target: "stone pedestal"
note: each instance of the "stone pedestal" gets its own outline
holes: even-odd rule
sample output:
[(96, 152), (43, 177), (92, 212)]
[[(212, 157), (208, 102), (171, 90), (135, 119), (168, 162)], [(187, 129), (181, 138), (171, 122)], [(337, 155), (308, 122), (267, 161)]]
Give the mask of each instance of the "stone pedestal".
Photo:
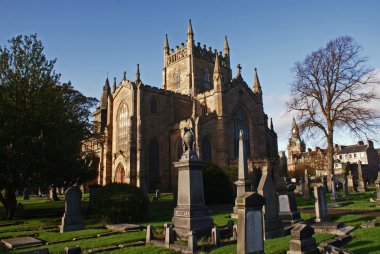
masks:
[(65, 212), (63, 217), (62, 218), (62, 223), (60, 227), (60, 232), (62, 233), (68, 231), (80, 230), (84, 229), (83, 216), (82, 218), (81, 211), (81, 204), (82, 194), (78, 186), (73, 186), (75, 187), (71, 187), (66, 191), (65, 196)]
[(237, 248), (237, 253), (242, 254), (257, 254), (264, 253), (264, 240), (263, 221), (262, 208), (265, 202), (264, 198), (260, 195), (254, 192), (247, 192), (241, 196), (237, 198), (238, 213)]
[(299, 224), (292, 229), (291, 233), (292, 239), (290, 242), (290, 250), (286, 253), (289, 254), (310, 254), (315, 253), (315, 254), (319, 253), (317, 248), (316, 241), (312, 236), (314, 233), (314, 229), (311, 227), (307, 225), (303, 224)]
[(209, 235), (213, 226), (213, 222), (209, 215), (209, 210), (205, 205), (202, 172), (206, 162), (199, 160), (196, 154), (193, 150), (194, 137), (190, 129), (185, 129), (186, 132), (184, 136), (184, 152), (179, 162), (173, 163), (175, 168), (178, 170), (178, 188), (177, 205), (174, 210), (174, 214), (172, 221), (174, 227), (173, 229), (177, 239), (187, 240), (190, 233), (192, 230), (198, 236)]
[(285, 235), (284, 234), (284, 230), (282, 226), (281, 221), (278, 215), (278, 205), (277, 207), (278, 202), (277, 198), (276, 189), (270, 174), (268, 173), (266, 165), (264, 166), (262, 171), (263, 171), (261, 179), (258, 188), (258, 193), (265, 198), (265, 204), (263, 208), (263, 215), (265, 223), (264, 222), (265, 239), (269, 239)]
[(378, 173), (378, 176), (375, 182), (377, 196), (376, 201), (376, 205), (379, 206), (380, 206), (380, 170)]
[(297, 209), (297, 206), (294, 194), (295, 185), (292, 185), (288, 187), (288, 193), (286, 194), (279, 195), (279, 214), (278, 214), (281, 220), (284, 225), (291, 225), (295, 223), (301, 222), (301, 218), (300, 214)]
[(328, 220), (328, 216), (327, 205), (326, 200), (325, 189), (323, 186), (317, 185), (314, 187), (315, 204), (316, 222), (327, 222)]

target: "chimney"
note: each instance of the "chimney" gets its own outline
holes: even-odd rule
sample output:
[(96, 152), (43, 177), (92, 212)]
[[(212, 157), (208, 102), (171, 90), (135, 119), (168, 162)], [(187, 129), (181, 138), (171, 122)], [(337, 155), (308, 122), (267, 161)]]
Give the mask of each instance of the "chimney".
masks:
[(368, 139), (367, 138), (368, 146), (368, 147), (373, 148), (374, 148), (373, 141)]
[(364, 142), (362, 140), (358, 140), (357, 143), (357, 145), (364, 145)]

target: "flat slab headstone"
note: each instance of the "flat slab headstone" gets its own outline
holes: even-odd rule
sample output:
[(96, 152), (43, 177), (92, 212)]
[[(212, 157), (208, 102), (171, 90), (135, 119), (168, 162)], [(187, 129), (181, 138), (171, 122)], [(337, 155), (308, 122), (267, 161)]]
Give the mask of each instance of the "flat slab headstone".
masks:
[(136, 224), (132, 224), (125, 223), (121, 224), (114, 224), (106, 225), (106, 228), (114, 232), (124, 232), (130, 230), (136, 230), (141, 229), (141, 226)]
[(373, 221), (368, 221), (361, 224), (361, 227), (364, 228), (371, 228), (376, 226), (376, 220), (371, 220)]
[(1, 242), (2, 243), (4, 244), (6, 248), (11, 249), (22, 248), (34, 246), (42, 245), (42, 241), (32, 237), (20, 237), (16, 238), (2, 239)]
[(39, 249), (23, 252), (20, 253), (22, 254), (50, 254), (49, 249), (47, 248), (41, 248), (43, 249)]

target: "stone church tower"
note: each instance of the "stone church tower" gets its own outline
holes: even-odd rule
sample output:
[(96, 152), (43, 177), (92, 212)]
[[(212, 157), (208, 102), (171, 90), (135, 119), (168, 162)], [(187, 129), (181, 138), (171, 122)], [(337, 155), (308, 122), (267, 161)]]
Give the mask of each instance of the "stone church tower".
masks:
[(238, 65), (236, 77), (232, 77), (232, 71), (230, 65), (230, 47), (225, 36), (223, 53), (199, 43), (195, 44), (192, 24), (189, 20), (186, 42), (170, 50), (168, 37), (165, 36), (163, 51), (164, 59), (162, 88), (153, 87), (143, 83), (140, 76), (140, 68), (137, 64), (136, 76), (135, 80), (128, 80), (125, 71), (122, 79), (119, 83), (114, 80), (112, 91), (107, 77), (103, 90), (99, 106), (93, 115), (101, 138), (101, 142), (84, 141), (84, 150), (95, 150), (100, 159), (99, 168), (98, 183), (103, 185), (112, 182), (128, 183), (151, 190), (157, 188), (166, 191), (175, 189), (177, 173), (172, 164), (178, 160), (182, 153), (182, 135), (185, 127), (192, 128), (196, 138), (195, 143), (197, 153), (202, 160), (210, 161), (220, 166), (236, 167), (238, 152), (239, 132), (243, 129), (249, 167), (250, 171), (266, 165), (273, 170), (278, 166), (277, 136), (271, 120), (270, 126), (263, 107), (263, 94), (256, 68), (253, 74), (254, 78), (252, 88), (242, 78), (240, 65)]

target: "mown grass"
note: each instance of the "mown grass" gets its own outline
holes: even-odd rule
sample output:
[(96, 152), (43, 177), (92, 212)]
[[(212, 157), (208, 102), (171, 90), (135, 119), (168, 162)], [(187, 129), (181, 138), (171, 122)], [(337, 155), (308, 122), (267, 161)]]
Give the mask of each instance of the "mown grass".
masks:
[[(145, 239), (145, 231), (123, 233), (101, 237), (95, 237), (99, 233), (109, 232), (104, 227), (104, 223), (86, 214), (85, 218), (86, 230), (58, 233), (58, 226), (60, 223), (60, 217), (51, 217), (19, 220), (1, 221), (0, 222), (0, 239), (21, 236), (34, 236), (46, 242), (52, 242), (64, 240), (70, 240), (74, 238), (88, 236), (95, 236), (93, 238), (25, 249), (16, 250), (8, 253), (18, 253), (39, 248), (49, 248), (50, 253), (64, 253), (64, 247), (78, 245), (85, 251), (92, 248), (143, 240)], [(354, 214), (349, 214), (345, 215), (330, 215), (330, 220), (342, 222), (358, 228), (352, 233), (353, 240), (344, 247), (356, 253), (380, 253), (380, 227), (370, 228), (359, 228), (363, 222), (376, 219), (380, 222), (380, 217)], [(151, 224), (161, 231), (164, 223), (171, 222), (174, 207), (172, 194), (161, 194), (160, 201), (152, 201), (150, 214), (146, 221), (140, 224), (145, 225)], [(373, 193), (370, 192), (366, 193), (355, 193), (350, 195), (350, 204), (338, 209), (363, 210), (374, 210), (373, 204), (369, 202), (369, 197), (372, 197)], [(43, 198), (32, 198), (33, 199), (25, 201), (19, 200), (24, 204), (26, 212), (37, 210), (61, 209), (64, 205), (64, 201), (50, 202)], [(149, 254), (164, 253), (177, 253), (174, 251), (165, 249), (154, 246), (148, 245), (144, 246), (131, 247), (105, 252), (104, 253), (116, 254), (121, 253), (145, 253)], [(287, 236), (265, 241), (265, 253), (286, 253), (289, 249), (290, 236)], [(225, 209), (212, 207), (212, 217), (215, 224), (220, 227), (225, 225), (230, 218), (231, 211)], [(209, 252), (203, 252), (199, 251), (198, 253), (216, 253), (225, 254), (236, 253), (236, 244), (213, 249)], [(298, 197), (299, 206), (306, 208), (314, 208), (314, 200), (304, 201)], [(332, 237), (332, 235), (322, 234), (315, 234), (314, 236), (318, 243)], [(313, 219), (316, 215), (301, 213), (301, 217), (305, 220)], [(16, 225), (1, 226), (12, 223), (21, 223)], [(55, 227), (55, 229), (46, 229), (49, 227)], [(338, 202), (349, 202), (347, 200)]]

